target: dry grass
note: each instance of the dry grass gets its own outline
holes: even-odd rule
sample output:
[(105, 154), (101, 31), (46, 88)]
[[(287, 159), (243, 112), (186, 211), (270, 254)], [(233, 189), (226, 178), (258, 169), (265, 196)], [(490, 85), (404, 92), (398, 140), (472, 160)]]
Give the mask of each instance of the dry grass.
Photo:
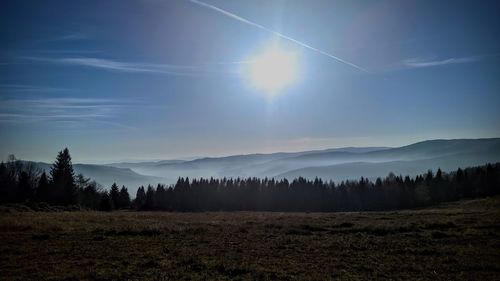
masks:
[(500, 279), (500, 197), (460, 202), (427, 209), (392, 212), (362, 213), (265, 213), (243, 212), (224, 213), (84, 212), (5, 212), (0, 214), (0, 280), (223, 280), (236, 279), (265, 280), (276, 279), (291, 280), (370, 279), (495, 280)]

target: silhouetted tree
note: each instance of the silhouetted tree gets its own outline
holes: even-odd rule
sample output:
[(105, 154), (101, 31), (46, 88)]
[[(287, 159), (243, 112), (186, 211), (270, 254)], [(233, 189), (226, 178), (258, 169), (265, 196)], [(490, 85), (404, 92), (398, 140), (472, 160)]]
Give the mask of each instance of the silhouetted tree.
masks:
[(129, 208), (130, 206), (130, 197), (127, 188), (124, 186), (123, 185), (119, 193), (119, 197), (117, 208)]
[(134, 201), (134, 205), (135, 205), (137, 209), (142, 209), (144, 206), (146, 202), (146, 193), (143, 186), (142, 186), (140, 187), (139, 187), (136, 193), (136, 197)]
[(36, 192), (36, 196), (38, 201), (43, 202), (49, 202), (50, 200), (50, 193), (51, 191), (48, 179), (45, 172), (43, 172), (38, 182), (38, 186)]
[(155, 209), (158, 209), (165, 210), (169, 209), (168, 202), (167, 192), (165, 189), (164, 185), (160, 184), (158, 184), (155, 194)]
[(102, 195), (100, 200), (99, 209), (101, 211), (112, 211), (113, 209), (113, 203), (110, 196), (109, 196), (108, 192), (104, 191)]
[(3, 203), (10, 202), (14, 202), (16, 198), (16, 179), (11, 168), (13, 167), (7, 163), (1, 162), (0, 165), (0, 202)]
[(51, 169), (51, 184), (53, 185), (54, 193), (53, 201), (50, 203), (61, 205), (68, 205), (76, 203), (77, 195), (77, 190), (75, 184), (74, 173), (71, 161), (71, 157), (67, 148), (63, 149), (65, 150), (59, 152), (57, 156), (56, 160)]
[(491, 196), (496, 194), (495, 189), (498, 189), (498, 183), (500, 183), (500, 176), (493, 165), (489, 163), (486, 167), (485, 170), (485, 180), (484, 189), (481, 193), (485, 196)]
[(23, 171), (20, 175), (18, 183), (18, 189), (17, 187), (18, 193), (18, 202), (29, 200), (33, 199), (34, 195), (34, 190), (31, 185), (31, 180), (28, 174), (28, 173)]
[(100, 207), (102, 192), (100, 192), (100, 188), (96, 182), (92, 181), (87, 184), (87, 185), (81, 192), (80, 200), (80, 204), (85, 207), (91, 209), (98, 210)]
[(113, 205), (115, 208), (119, 208), (120, 207), (119, 196), (119, 189), (117, 184), (115, 183), (113, 183), (110, 189), (109, 195), (113, 204)]
[(7, 178), (7, 168), (4, 162), (2, 161), (0, 164), (0, 203), (7, 202), (8, 191)]
[(150, 185), (148, 185), (148, 188), (146, 194), (146, 199), (145, 203), (143, 207), (144, 209), (151, 210), (155, 208), (155, 189)]
[(19, 160), (13, 155), (9, 155), (7, 163), (1, 163), (0, 168), (0, 202), (21, 202), (33, 199), (34, 194), (37, 186), (37, 182), (41, 172), (39, 168), (34, 163), (26, 162)]

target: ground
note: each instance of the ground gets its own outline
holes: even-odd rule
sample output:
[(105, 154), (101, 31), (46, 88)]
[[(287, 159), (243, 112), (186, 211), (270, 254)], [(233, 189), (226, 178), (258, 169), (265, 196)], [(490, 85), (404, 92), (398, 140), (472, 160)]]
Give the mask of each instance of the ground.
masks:
[(95, 212), (20, 212), (4, 208), (0, 216), (0, 280), (231, 280), (235, 279), (264, 280), (371, 280), (375, 279), (462, 280), (500, 280), (500, 197), (483, 199), (457, 202), (424, 209), (384, 212), (342, 213), (277, 213), (243, 212), (178, 213), (121, 211), (109, 213)]

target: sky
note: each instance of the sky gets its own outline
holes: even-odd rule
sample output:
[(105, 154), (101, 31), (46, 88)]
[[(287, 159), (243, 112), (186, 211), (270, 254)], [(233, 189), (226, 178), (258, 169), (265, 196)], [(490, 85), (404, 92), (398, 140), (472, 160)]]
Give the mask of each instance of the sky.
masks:
[[(21, 159), (52, 162), (57, 152), (68, 146), (75, 162), (84, 163), (190, 158), (194, 157), (304, 150), (351, 146), (398, 146), (428, 139), (500, 137), (500, 3), (496, 1), (336, 1), (332, 0), (228, 1), (217, 0), (65, 1), (7, 1), (0, 3), (0, 157), (5, 160), (10, 153)], [(273, 96), (249, 84), (247, 74), (249, 59), (274, 43), (298, 56), (297, 80)]]

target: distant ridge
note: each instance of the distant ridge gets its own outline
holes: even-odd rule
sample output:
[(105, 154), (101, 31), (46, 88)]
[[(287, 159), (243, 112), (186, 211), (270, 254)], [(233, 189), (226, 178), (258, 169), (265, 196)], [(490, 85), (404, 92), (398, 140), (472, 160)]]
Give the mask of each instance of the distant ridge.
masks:
[[(500, 138), (475, 139), (427, 140), (399, 147), (349, 147), (297, 152), (281, 152), (265, 154), (261, 153), (254, 154), (199, 158), (192, 160), (163, 160), (132, 163), (131, 162), (113, 163), (104, 165), (82, 164), (74, 164), (75, 171), (93, 179), (107, 187), (116, 181), (120, 185), (126, 185), (132, 193), (141, 185), (162, 183), (171, 184), (176, 182), (179, 177), (199, 178), (222, 177), (256, 177), (295, 178), (301, 176), (307, 178), (319, 177), (325, 180), (335, 180), (358, 179), (362, 176), (372, 179), (386, 176), (389, 172), (405, 175), (414, 175), (423, 173), (430, 169), (454, 170), (460, 167), (474, 166), (489, 163), (500, 162)], [(46, 163), (36, 164), (47, 171), (51, 165)]]
[[(459, 165), (479, 165), (491, 161), (500, 161), (500, 138), (485, 138), (481, 139), (454, 139), (448, 140), (440, 139), (423, 141), (399, 147), (349, 147), (297, 152), (281, 152), (265, 154), (261, 153), (218, 157), (208, 157), (185, 161), (174, 162), (137, 163), (129, 167), (138, 173), (175, 179), (180, 176), (197, 177), (293, 177), (297, 176), (330, 178), (335, 179), (355, 178), (376, 172), (381, 174), (376, 176), (384, 176), (391, 171), (398, 172), (419, 173), (428, 169), (436, 169), (440, 167), (454, 169)], [(348, 167), (352, 167), (351, 171)]]

